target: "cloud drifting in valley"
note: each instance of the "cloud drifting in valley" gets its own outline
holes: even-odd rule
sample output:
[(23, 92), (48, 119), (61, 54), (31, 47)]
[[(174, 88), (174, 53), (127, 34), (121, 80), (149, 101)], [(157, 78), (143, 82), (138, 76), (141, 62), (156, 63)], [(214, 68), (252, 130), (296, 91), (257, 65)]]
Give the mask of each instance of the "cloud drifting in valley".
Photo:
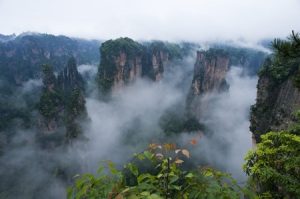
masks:
[(195, 41), (214, 40), (246, 40), (255, 41), (259, 39), (288, 36), (292, 29), (300, 32), (300, 25), (298, 21), (300, 17), (300, 1), (296, 0), (266, 0), (262, 1), (256, 0), (245, 0), (241, 1), (235, 0), (166, 0), (162, 1), (156, 0), (128, 0), (124, 1), (112, 0), (88, 0), (84, 1), (76, 0), (29, 0), (25, 1), (15, 0), (0, 0), (0, 18), (5, 20), (0, 20), (0, 32), (5, 34), (16, 33), (27, 31), (45, 32), (55, 34), (63, 34), (88, 38), (107, 39), (123, 36), (128, 36), (137, 39), (189, 40)]
[(208, 126), (212, 134), (212, 136), (205, 137), (200, 143), (199, 152), (208, 164), (217, 166), (230, 173), (239, 180), (245, 180), (245, 175), (242, 171), (242, 165), (244, 162), (244, 157), (247, 152), (252, 146), (251, 138), (251, 134), (249, 130), (249, 116), (250, 106), (255, 103), (257, 77), (242, 76), (243, 72), (241, 68), (235, 67), (231, 67), (231, 68), (227, 75), (227, 82), (230, 84), (229, 92), (208, 94), (201, 99), (201, 104), (203, 104), (202, 112), (201, 116), (202, 118), (201, 122)]
[[(166, 70), (164, 78), (161, 82), (155, 83), (141, 79), (129, 86), (124, 88), (116, 93), (111, 101), (107, 102), (102, 102), (92, 97), (87, 98), (87, 109), (91, 120), (86, 129), (86, 135), (90, 141), (84, 154), (88, 167), (88, 171), (95, 171), (99, 162), (104, 159), (109, 159), (119, 163), (130, 160), (133, 153), (139, 152), (145, 148), (150, 142), (173, 142), (183, 146), (198, 135), (190, 132), (165, 138), (159, 123), (160, 118), (168, 109), (176, 107), (180, 111), (180, 104), (185, 104), (186, 97), (191, 84), (193, 67), (193, 58), (187, 58), (185, 61)], [(228, 92), (220, 93), (211, 93), (206, 95), (200, 99), (205, 109), (201, 109), (201, 122), (208, 128), (207, 135), (201, 138), (198, 145), (194, 146), (191, 150), (196, 164), (207, 164), (231, 173), (240, 181), (245, 181), (245, 175), (242, 170), (243, 159), (245, 154), (252, 146), (251, 134), (249, 130), (249, 114), (250, 106), (255, 103), (257, 77), (244, 76), (242, 68), (232, 66), (226, 78), (230, 86)]]
[[(1, 165), (0, 174), (4, 180), (0, 181), (0, 193), (6, 198), (33, 198), (42, 195), (46, 198), (65, 198), (65, 187), (70, 183), (63, 180), (64, 175), (73, 175), (79, 172), (95, 172), (101, 161), (108, 159), (120, 164), (131, 159), (134, 152), (140, 152), (151, 142), (169, 141), (184, 144), (196, 135), (185, 133), (180, 135), (176, 135), (167, 140), (163, 133), (159, 123), (161, 116), (170, 108), (180, 109), (180, 104), (184, 106), (187, 93), (191, 85), (193, 74), (193, 68), (195, 57), (191, 56), (178, 63), (172, 63), (172, 67), (168, 66), (164, 73), (164, 77), (159, 83), (140, 79), (115, 93), (111, 100), (106, 102), (100, 101), (94, 96), (96, 91), (93, 83), (96, 73), (95, 66), (85, 65), (79, 66), (79, 71), (83, 74), (87, 73), (86, 77), (92, 81), (86, 85), (93, 88), (86, 100), (87, 110), (91, 121), (84, 123), (84, 141), (79, 140), (68, 147), (60, 147), (54, 150), (42, 150), (35, 142), (35, 135), (40, 132), (34, 128), (29, 130), (15, 129), (16, 133), (13, 139), (13, 146), (0, 160)], [(202, 138), (192, 152), (193, 160), (199, 160), (230, 172), (240, 180), (242, 175), (241, 165), (244, 153), (251, 147), (251, 136), (248, 129), (249, 125), (248, 117), (250, 105), (254, 103), (256, 79), (241, 75), (243, 70), (236, 68), (231, 68), (227, 78), (230, 85), (229, 93), (208, 95), (203, 100), (209, 101), (208, 111), (203, 113), (203, 123), (210, 127), (214, 135)], [(40, 80), (31, 80), (23, 85), (23, 90), (29, 92), (40, 86)], [(18, 176), (15, 182), (13, 176)]]

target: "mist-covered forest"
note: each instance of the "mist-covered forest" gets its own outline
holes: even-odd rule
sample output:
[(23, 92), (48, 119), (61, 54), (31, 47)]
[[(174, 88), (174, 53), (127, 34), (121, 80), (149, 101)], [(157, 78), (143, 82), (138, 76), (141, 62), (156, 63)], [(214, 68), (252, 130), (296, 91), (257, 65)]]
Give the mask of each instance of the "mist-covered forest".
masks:
[[(299, 15), (300, 4), (292, 0), (282, 3), (237, 2), (233, 0), (206, 2), (162, 2), (155, 5), (147, 1), (142, 5), (135, 0), (129, 0), (128, 4), (112, 1), (78, 3), (39, 2), (32, 1), (27, 4), (4, 0), (0, 5), (0, 17), (5, 18), (0, 25), (0, 199), (87, 199), (91, 198), (116, 199), (153, 199), (260, 198), (297, 199), (300, 194), (300, 35), (300, 27), (294, 19)], [(279, 19), (276, 13), (278, 9), (286, 9), (286, 14)], [(250, 18), (247, 13), (255, 11), (253, 6), (257, 6), (256, 15)], [(277, 26), (271, 25), (270, 20), (277, 20)], [(264, 14), (269, 4), (269, 15)], [(109, 7), (116, 12), (107, 12)], [(226, 13), (221, 7), (228, 8)]]

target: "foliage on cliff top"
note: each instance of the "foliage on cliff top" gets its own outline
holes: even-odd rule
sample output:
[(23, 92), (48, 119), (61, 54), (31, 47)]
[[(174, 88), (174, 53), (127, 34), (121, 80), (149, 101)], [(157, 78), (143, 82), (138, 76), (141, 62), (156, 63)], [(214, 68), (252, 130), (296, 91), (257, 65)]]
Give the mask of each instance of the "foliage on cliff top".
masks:
[(83, 91), (82, 78), (77, 70), (76, 61), (72, 56), (68, 62), (66, 68), (59, 74), (57, 79), (55, 76), (51, 66), (47, 65), (43, 65), (43, 81), (44, 87), (38, 105), (39, 111), (46, 120), (46, 124), (52, 121), (63, 121), (59, 122), (66, 127), (66, 134), (67, 138), (76, 137), (81, 133), (80, 125), (78, 124), (77, 119), (85, 119), (86, 117), (85, 98), (84, 100)]
[[(126, 60), (133, 60), (137, 57), (140, 57), (142, 60), (143, 69), (142, 73), (147, 76), (151, 76), (153, 71), (152, 72), (151, 61), (153, 55), (160, 56), (160, 52), (165, 58), (170, 60), (175, 59), (180, 59), (193, 47), (187, 44), (182, 47), (177, 44), (159, 41), (154, 41), (147, 43), (139, 43), (129, 38), (125, 37), (126, 38), (120, 38), (113, 40), (109, 40), (103, 43), (100, 48), (101, 57), (101, 61), (98, 73), (98, 79), (97, 79), (99, 87), (103, 93), (108, 93), (113, 85), (114, 77), (117, 70), (116, 65), (116, 58), (123, 52), (126, 56)], [(128, 73), (127, 69), (124, 73)]]
[(182, 165), (186, 160), (191, 159), (190, 152), (186, 149), (177, 148), (175, 144), (150, 144), (148, 150), (139, 154), (135, 154), (135, 159), (145, 163), (150, 166), (150, 170), (146, 171), (133, 162), (126, 164), (122, 170), (117, 170), (113, 163), (108, 160), (107, 165), (110, 174), (105, 174), (105, 167), (100, 167), (98, 171), (98, 175), (86, 174), (82, 176), (78, 179), (73, 187), (68, 190), (68, 199), (95, 198), (106, 198), (110, 199), (114, 198), (119, 199), (127, 198), (132, 199), (161, 199), (165, 198), (170, 199), (186, 199), (217, 198), (236, 199), (241, 198), (244, 194), (248, 192), (237, 185), (236, 181), (227, 174), (215, 170), (211, 168), (201, 168), (191, 171), (186, 171)]
[(257, 149), (250, 151), (245, 158), (246, 162), (244, 169), (246, 173), (250, 176), (250, 180), (256, 188), (256, 190), (262, 198), (296, 198), (300, 196), (300, 137), (286, 132), (270, 132), (261, 136), (262, 140), (257, 146)]
[(133, 58), (133, 56), (141, 55), (143, 49), (142, 45), (127, 37), (123, 38), (119, 38), (114, 40), (109, 40), (103, 43), (102, 44), (100, 48), (101, 57), (102, 59), (100, 60), (104, 60), (107, 61), (112, 60), (122, 52), (125, 52), (126, 54), (129, 58)]
[(288, 40), (275, 39), (272, 44), (273, 49), (274, 53), (266, 60), (259, 74), (261, 76), (265, 75), (272, 78), (277, 84), (284, 81), (292, 75), (294, 82), (297, 87), (300, 87), (300, 69), (299, 71), (300, 65), (300, 38), (299, 34), (293, 31), (291, 35), (286, 39)]
[(229, 54), (226, 50), (218, 48), (210, 48), (207, 50), (203, 50), (199, 52), (202, 53), (205, 55), (206, 59), (210, 60), (215, 59), (218, 57), (228, 57), (229, 59)]
[(51, 65), (45, 64), (41, 66), (43, 67), (42, 68), (43, 76), (42, 74), (43, 82), (44, 86), (48, 86), (52, 84), (54, 85), (56, 80), (53, 70), (53, 67)]
[(57, 81), (53, 71), (53, 67), (49, 65), (45, 64), (42, 66), (43, 78), (43, 89), (38, 106), (39, 110), (40, 113), (48, 120), (50, 120), (58, 116), (59, 111), (62, 100), (61, 94), (57, 88)]
[(148, 46), (148, 50), (149, 50), (151, 54), (156, 53), (161, 51), (168, 54), (170, 60), (171, 59), (181, 59), (184, 55), (187, 52), (183, 52), (185, 51), (183, 50), (188, 51), (189, 49), (187, 46), (186, 49), (181, 48), (181, 46), (177, 44), (173, 43), (166, 42), (160, 41), (152, 41)]
[(102, 44), (100, 48), (101, 60), (97, 79), (99, 87), (103, 93), (105, 93), (109, 92), (113, 84), (113, 79), (116, 72), (117, 71), (115, 63), (117, 56), (119, 56), (121, 52), (125, 53), (127, 57), (127, 59), (133, 59), (137, 56), (142, 56), (142, 53), (144, 49), (142, 45), (129, 38), (125, 37), (126, 38), (120, 38), (113, 40), (109, 40), (103, 43)]

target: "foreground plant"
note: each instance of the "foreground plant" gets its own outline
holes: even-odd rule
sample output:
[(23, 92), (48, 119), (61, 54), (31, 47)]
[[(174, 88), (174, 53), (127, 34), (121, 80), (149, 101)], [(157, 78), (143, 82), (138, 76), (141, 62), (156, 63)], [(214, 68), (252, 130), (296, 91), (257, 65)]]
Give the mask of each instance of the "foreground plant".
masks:
[(184, 169), (184, 165), (190, 158), (190, 152), (186, 149), (179, 149), (173, 144), (166, 144), (162, 145), (156, 144), (150, 144), (147, 150), (139, 154), (135, 154), (133, 161), (125, 165), (122, 170), (117, 170), (113, 162), (107, 161), (105, 165), (100, 167), (96, 176), (90, 174), (86, 174), (82, 176), (76, 181), (74, 186), (68, 189), (68, 198), (83, 199), (97, 198), (110, 199), (114, 198), (119, 199), (127, 198), (132, 199), (159, 199), (163, 198), (170, 199), (187, 199), (216, 198), (233, 199), (242, 197), (248, 192), (237, 185), (236, 181), (228, 174), (223, 173), (207, 167), (194, 169), (189, 171)]
[(281, 132), (271, 132), (261, 136), (261, 143), (257, 144), (257, 149), (250, 151), (246, 157), (246, 163), (244, 167), (245, 172), (250, 176), (250, 182), (256, 187), (255, 191), (258, 192), (261, 198), (268, 198), (272, 199), (277, 198), (299, 198), (300, 194), (300, 136), (283, 131)]

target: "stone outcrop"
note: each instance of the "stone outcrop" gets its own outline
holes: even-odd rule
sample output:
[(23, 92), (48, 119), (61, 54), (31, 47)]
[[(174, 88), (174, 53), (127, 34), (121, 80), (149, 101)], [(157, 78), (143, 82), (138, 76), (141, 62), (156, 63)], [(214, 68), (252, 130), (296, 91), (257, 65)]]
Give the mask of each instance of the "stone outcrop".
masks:
[(164, 63), (168, 61), (168, 55), (161, 51), (158, 51), (152, 54), (152, 67), (154, 72), (154, 76), (156, 81), (160, 80), (162, 77), (162, 76), (164, 69)]
[(206, 94), (216, 92), (220, 92), (228, 89), (229, 86), (226, 81), (226, 75), (229, 68), (229, 58), (226, 53), (222, 50), (216, 49), (211, 49), (207, 51), (198, 51), (197, 53), (196, 62), (194, 66), (194, 75), (190, 91), (187, 98), (187, 112), (192, 116), (196, 116), (197, 119), (200, 119), (203, 106), (206, 107), (201, 102), (202, 97)]
[(262, 135), (271, 131), (279, 131), (283, 130), (295, 134), (299, 134), (300, 89), (300, 70), (299, 66), (300, 62), (299, 60), (300, 56), (300, 40), (299, 35), (292, 32), (292, 35), (285, 41), (277, 39), (273, 41), (272, 46), (274, 50), (273, 54), (267, 58), (259, 74), (259, 79), (257, 87), (257, 95), (256, 104), (252, 106), (251, 113), (251, 122), (250, 129), (252, 132), (256, 141), (259, 142)]
[[(155, 81), (158, 81), (162, 79), (165, 69), (172, 58), (172, 53), (171, 55), (170, 49), (168, 49), (165, 43), (159, 41), (155, 41), (145, 47), (146, 51), (143, 56), (143, 61), (144, 59), (143, 66), (143, 75), (146, 76)], [(175, 55), (176, 58), (180, 58), (180, 55)], [(178, 47), (179, 46), (175, 46), (175, 48)]]
[(77, 69), (76, 62), (75, 58), (73, 57), (68, 60), (68, 64), (67, 65), (64, 69), (58, 76), (58, 86), (59, 86), (61, 91), (63, 91), (63, 93), (69, 93), (73, 90), (75, 89), (79, 89), (83, 90), (84, 84), (83, 80)]
[(267, 75), (262, 75), (259, 79), (257, 87), (257, 94), (256, 105), (252, 106), (251, 117), (251, 124), (250, 129), (253, 133), (256, 141), (260, 141), (260, 135), (264, 134), (270, 131), (276, 131), (285, 130), (289, 128), (292, 124), (296, 122), (295, 112), (300, 109), (300, 92), (298, 88), (296, 88), (291, 78), (287, 79), (278, 85), (272, 78)]
[(225, 55), (223, 51), (214, 51), (212, 50), (207, 52), (203, 51), (198, 51), (196, 61), (194, 68), (194, 76), (191, 89), (192, 95), (201, 95), (205, 93), (216, 91), (220, 91), (226, 88), (227, 84), (225, 79), (227, 71), (229, 70), (229, 58)]
[(103, 93), (105, 93), (122, 88), (125, 85), (135, 81), (138, 78), (143, 77), (147, 77), (155, 81), (159, 81), (163, 76), (164, 69), (171, 59), (180, 58), (180, 46), (173, 44), (167, 44), (163, 42), (156, 41), (151, 43), (141, 44), (129, 38), (121, 38), (114, 40), (109, 40), (103, 43), (100, 48), (101, 60), (98, 72), (98, 81), (100, 89)]
[(132, 58), (128, 58), (128, 55), (124, 52), (120, 52), (120, 54), (116, 57), (114, 61), (115, 61), (116, 69), (116, 73), (114, 77), (114, 88), (118, 89), (119, 88), (123, 87), (125, 84), (126, 83), (132, 82), (138, 78), (141, 77), (142, 72), (141, 57), (142, 56), (137, 55)]
[(73, 138), (78, 137), (82, 132), (80, 122), (87, 119), (87, 114), (85, 104), (83, 80), (77, 69), (75, 58), (70, 58), (67, 65), (57, 78), (54, 75), (52, 67), (48, 65), (43, 65), (43, 82), (44, 86), (39, 104), (39, 110), (41, 117), (39, 117), (39, 127), (43, 133), (38, 136), (43, 142), (45, 146), (58, 144), (65, 141), (69, 142)]
[(100, 66), (98, 72), (98, 81), (101, 91), (105, 93), (118, 88), (122, 87), (126, 84), (131, 82), (141, 76), (142, 72), (142, 58), (143, 46), (129, 38), (120, 38), (115, 40), (109, 40), (103, 43), (100, 49), (101, 59)]

